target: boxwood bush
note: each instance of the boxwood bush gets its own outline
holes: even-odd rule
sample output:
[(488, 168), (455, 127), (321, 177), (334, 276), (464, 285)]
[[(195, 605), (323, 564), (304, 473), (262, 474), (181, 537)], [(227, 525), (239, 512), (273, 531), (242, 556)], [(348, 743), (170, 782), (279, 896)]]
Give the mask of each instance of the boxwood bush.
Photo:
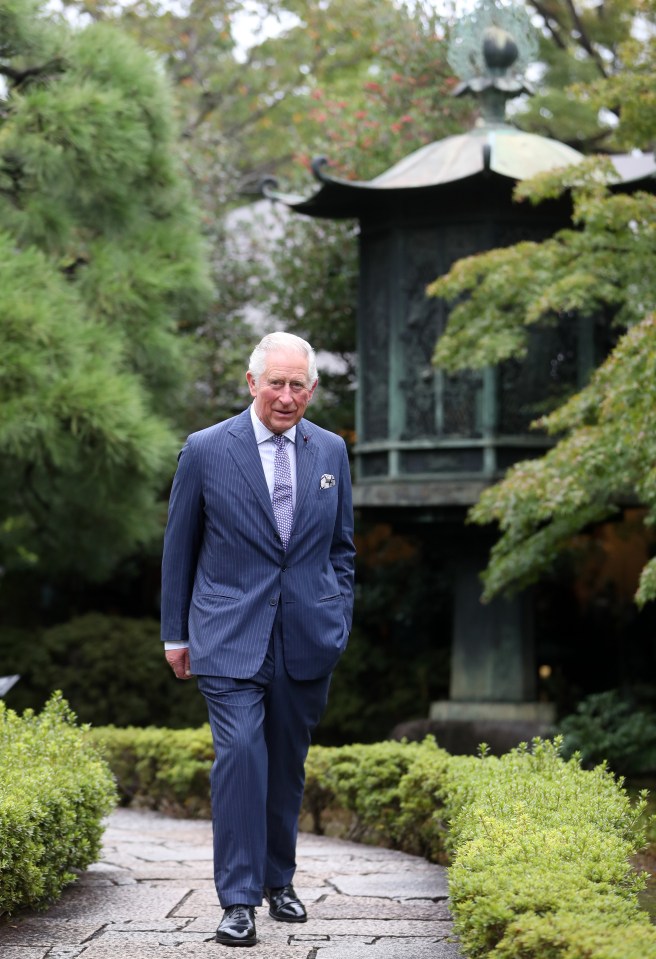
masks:
[(207, 817), (211, 815), (208, 777), (214, 758), (213, 744), (209, 724), (196, 729), (170, 729), (151, 727), (102, 727), (91, 729), (90, 735), (114, 773), (121, 801), (139, 808), (155, 809), (173, 815)]
[[(344, 835), (379, 842), (450, 864), (450, 897), (456, 932), (460, 937), (463, 954), (472, 959), (493, 956), (497, 959), (656, 959), (656, 930), (637, 901), (645, 880), (632, 869), (628, 858), (644, 844), (644, 796), (632, 804), (622, 784), (603, 764), (590, 771), (582, 768), (578, 756), (565, 761), (560, 755), (561, 742), (536, 740), (499, 758), (482, 753), (477, 757), (450, 756), (430, 738), (421, 743), (386, 742), (342, 747), (311, 747), (306, 767), (305, 810), (318, 833), (337, 821)], [(213, 758), (209, 727), (198, 730), (96, 730), (93, 734), (116, 773), (125, 801), (147, 802), (152, 808), (209, 813), (207, 775)]]
[(465, 953), (471, 959), (490, 955), (504, 959), (579, 959), (653, 959), (656, 955), (656, 931), (638, 904), (638, 893), (645, 881), (632, 869), (628, 857), (644, 844), (644, 797), (633, 807), (621, 783), (602, 765), (591, 771), (582, 770), (577, 756), (566, 762), (559, 757), (559, 743), (535, 741), (531, 750), (523, 746), (502, 757), (454, 757), (447, 768), (443, 793), (446, 818), (451, 822), (447, 844), (453, 855), (449, 884), (454, 921)]
[(111, 772), (90, 741), (87, 730), (76, 725), (74, 715), (60, 695), (55, 694), (39, 715), (27, 710), (21, 718), (0, 701), (0, 917), (25, 906), (40, 907), (57, 898), (64, 886), (75, 878), (74, 870), (84, 869), (98, 857), (102, 833), (102, 819), (116, 804), (116, 790)]

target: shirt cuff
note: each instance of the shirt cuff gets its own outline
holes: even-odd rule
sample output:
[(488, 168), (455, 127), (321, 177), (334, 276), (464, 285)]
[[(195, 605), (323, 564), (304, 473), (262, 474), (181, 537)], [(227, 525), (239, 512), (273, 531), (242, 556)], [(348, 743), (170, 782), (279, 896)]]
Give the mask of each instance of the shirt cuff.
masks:
[(165, 650), (170, 650), (188, 648), (189, 644), (188, 642), (180, 641), (165, 641), (164, 646)]

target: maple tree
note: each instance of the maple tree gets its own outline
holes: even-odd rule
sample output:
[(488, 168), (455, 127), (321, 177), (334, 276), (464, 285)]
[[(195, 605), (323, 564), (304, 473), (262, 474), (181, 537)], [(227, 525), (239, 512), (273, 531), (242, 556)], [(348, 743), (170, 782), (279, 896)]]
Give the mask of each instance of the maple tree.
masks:
[[(534, 425), (554, 437), (554, 446), (543, 458), (516, 464), (500, 483), (486, 490), (470, 516), (478, 524), (497, 523), (501, 533), (484, 576), (487, 597), (534, 582), (576, 543), (576, 535), (602, 520), (618, 514), (627, 503), (641, 503), (648, 526), (656, 523), (656, 397), (654, 387), (656, 368), (656, 283), (652, 266), (656, 245), (656, 198), (652, 192), (617, 190), (607, 159), (599, 158), (519, 184), (515, 191), (518, 201), (536, 203), (569, 190), (574, 204), (573, 227), (541, 243), (523, 243), (462, 260), (432, 285), (432, 294), (458, 300), (451, 313), (446, 333), (437, 346), (435, 362), (454, 370), (524, 356), (532, 327), (603, 315), (615, 325), (618, 343), (594, 373), (588, 385)], [(656, 135), (656, 35), (653, 29), (656, 6), (652, 0), (641, 0), (632, 6), (645, 28), (618, 45), (616, 55), (622, 69), (569, 91), (588, 106), (616, 108), (619, 122), (612, 137), (627, 147), (650, 149)], [(656, 597), (656, 559), (646, 559), (635, 598), (640, 605)]]

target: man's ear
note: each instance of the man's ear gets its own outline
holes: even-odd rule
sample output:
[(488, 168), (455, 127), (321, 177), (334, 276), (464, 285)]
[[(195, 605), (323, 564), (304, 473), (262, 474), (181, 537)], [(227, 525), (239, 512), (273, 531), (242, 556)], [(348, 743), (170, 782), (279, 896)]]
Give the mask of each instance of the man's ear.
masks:
[(257, 393), (256, 382), (254, 376), (249, 370), (246, 374), (246, 378), (249, 386), (250, 393), (254, 398)]
[(316, 379), (314, 383), (309, 392), (310, 392), (308, 403), (309, 403), (317, 387), (318, 383), (318, 378)]

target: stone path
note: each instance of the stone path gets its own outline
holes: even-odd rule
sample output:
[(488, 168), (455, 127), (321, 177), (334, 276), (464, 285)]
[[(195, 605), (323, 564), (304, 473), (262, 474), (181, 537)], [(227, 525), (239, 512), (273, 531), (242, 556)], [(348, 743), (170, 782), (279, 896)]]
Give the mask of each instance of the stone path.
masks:
[[(118, 810), (109, 819), (101, 861), (90, 868), (47, 912), (26, 914), (0, 926), (0, 956), (5, 959), (183, 959), (189, 957), (216, 959), (234, 956), (236, 951), (217, 944), (213, 937), (221, 914), (212, 880), (211, 826), (207, 821), (177, 820), (155, 813)], [(257, 910), (258, 945), (236, 953), (258, 959), (458, 959), (460, 954), (451, 933), (445, 870), (420, 858), (393, 851), (301, 833), (298, 846), (298, 869), (294, 884), (308, 908), (308, 923), (294, 925), (275, 922), (268, 915), (266, 906)]]

